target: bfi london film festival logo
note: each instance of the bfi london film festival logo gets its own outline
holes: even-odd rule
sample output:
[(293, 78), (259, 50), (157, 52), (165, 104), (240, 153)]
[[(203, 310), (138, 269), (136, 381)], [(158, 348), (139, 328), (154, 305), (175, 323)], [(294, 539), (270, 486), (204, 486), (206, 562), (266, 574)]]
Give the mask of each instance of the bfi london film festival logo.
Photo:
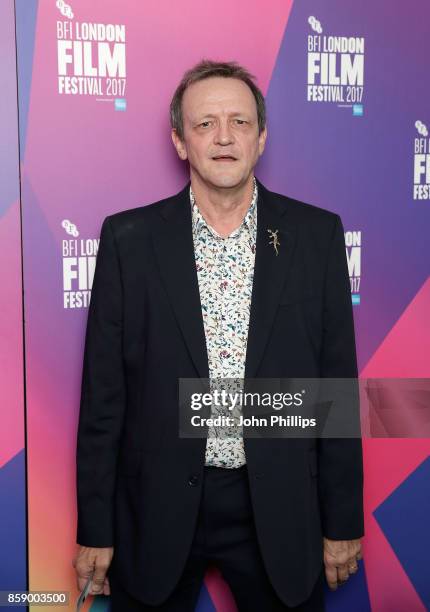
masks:
[(114, 102), (114, 109), (118, 111), (126, 111), (126, 30), (125, 25), (82, 22), (74, 21), (74, 15), (72, 7), (63, 0), (56, 0), (55, 5), (59, 12), (65, 19), (57, 19), (56, 24), (58, 83), (58, 93), (62, 95), (89, 96), (94, 96), (97, 101)]
[(359, 305), (361, 300), (360, 296), (361, 274), (361, 258), (362, 236), (362, 232), (355, 230), (353, 231), (346, 231), (344, 234), (349, 277), (350, 279), (352, 305)]
[(313, 16), (309, 16), (308, 21), (309, 26), (314, 33), (308, 35), (307, 48), (307, 102), (316, 102), (336, 103), (338, 107), (352, 108), (352, 116), (363, 116), (364, 68), (365, 38), (356, 36), (335, 36), (323, 34), (322, 24)]
[(92, 285), (93, 281), (96, 263), (96, 258), (99, 246), (100, 239), (78, 239), (79, 233), (77, 226), (67, 219), (64, 219), (61, 224), (65, 232), (72, 238), (62, 239), (63, 296), (63, 307), (66, 309), (76, 309), (87, 308), (90, 302)]
[(414, 200), (430, 200), (430, 140), (427, 126), (418, 119), (415, 123), (415, 127), (419, 135), (414, 138), (414, 174), (413, 197)]

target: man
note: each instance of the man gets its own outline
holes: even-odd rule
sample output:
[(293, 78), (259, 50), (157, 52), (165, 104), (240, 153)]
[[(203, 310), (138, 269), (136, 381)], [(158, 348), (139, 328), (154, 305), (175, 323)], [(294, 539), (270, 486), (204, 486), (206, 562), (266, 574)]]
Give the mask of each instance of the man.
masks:
[(110, 215), (103, 223), (87, 324), (77, 451), (78, 523), (77, 540), (80, 547), (74, 561), (80, 590), (94, 568), (92, 593), (111, 594), (113, 610), (194, 610), (208, 563), (216, 565), (229, 585), (240, 611), (323, 610), (323, 575), (333, 590), (357, 570), (363, 526), (362, 493), (362, 456), (361, 439), (221, 437), (212, 429), (206, 439), (179, 436), (178, 379), (322, 377), (357, 377), (353, 319), (342, 224), (338, 215), (269, 191), (254, 176), (253, 170), (264, 149), (267, 136), (264, 99), (249, 73), (235, 63), (202, 62), (186, 73), (171, 102), (172, 139), (180, 159), (189, 162), (190, 182), (179, 194), (156, 203)]

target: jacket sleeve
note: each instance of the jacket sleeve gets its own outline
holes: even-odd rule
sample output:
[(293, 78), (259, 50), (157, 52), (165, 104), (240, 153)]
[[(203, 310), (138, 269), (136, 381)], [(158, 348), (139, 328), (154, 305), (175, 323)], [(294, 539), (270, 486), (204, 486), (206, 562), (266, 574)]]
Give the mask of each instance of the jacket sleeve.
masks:
[(122, 288), (120, 264), (110, 218), (106, 217), (102, 225), (87, 321), (83, 364), (80, 407), (76, 452), (77, 502), (77, 544), (94, 547), (113, 547), (113, 508), (117, 457), (126, 401), (126, 392), (122, 353)]
[[(347, 540), (359, 538), (364, 535), (363, 490), (363, 462), (361, 437), (339, 438), (326, 438), (320, 437), (318, 441), (319, 478), (318, 482), (323, 536), (335, 540)], [(329, 248), (326, 273), (323, 324), (324, 332), (321, 359), (321, 378), (354, 378), (356, 383), (358, 377), (353, 314), (348, 270), (346, 256), (343, 225), (339, 215), (335, 215), (334, 227)], [(356, 412), (349, 412), (359, 425), (359, 401)]]

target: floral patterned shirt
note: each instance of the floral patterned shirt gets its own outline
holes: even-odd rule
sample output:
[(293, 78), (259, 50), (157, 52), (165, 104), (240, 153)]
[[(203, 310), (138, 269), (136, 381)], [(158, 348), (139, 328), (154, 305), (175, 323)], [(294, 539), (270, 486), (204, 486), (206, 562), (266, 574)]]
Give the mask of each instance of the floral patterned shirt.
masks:
[[(232, 379), (244, 379), (250, 308), (254, 272), (257, 218), (257, 202), (258, 194), (257, 185), (254, 178), (254, 189), (251, 204), (240, 226), (226, 237), (222, 237), (204, 219), (196, 203), (194, 195), (190, 186), (190, 200), (192, 208), (192, 228), (200, 297), (205, 332), (211, 387), (213, 379), (223, 379), (216, 384), (217, 389), (226, 388), (230, 391)], [(209, 427), (206, 447), (205, 464), (228, 468), (236, 468), (245, 464), (246, 460), (241, 426), (236, 425), (232, 427)], [(223, 406), (212, 406), (211, 417), (221, 414), (237, 417), (240, 412), (237, 407), (232, 411)]]

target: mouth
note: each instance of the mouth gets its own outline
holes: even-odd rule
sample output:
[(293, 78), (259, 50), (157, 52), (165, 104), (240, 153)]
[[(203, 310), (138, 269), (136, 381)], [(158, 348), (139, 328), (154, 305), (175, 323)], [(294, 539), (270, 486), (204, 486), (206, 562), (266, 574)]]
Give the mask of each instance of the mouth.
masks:
[(218, 162), (232, 162), (237, 160), (238, 159), (233, 156), (228, 154), (224, 154), (226, 155), (222, 155), (214, 156), (213, 155), (212, 160)]

